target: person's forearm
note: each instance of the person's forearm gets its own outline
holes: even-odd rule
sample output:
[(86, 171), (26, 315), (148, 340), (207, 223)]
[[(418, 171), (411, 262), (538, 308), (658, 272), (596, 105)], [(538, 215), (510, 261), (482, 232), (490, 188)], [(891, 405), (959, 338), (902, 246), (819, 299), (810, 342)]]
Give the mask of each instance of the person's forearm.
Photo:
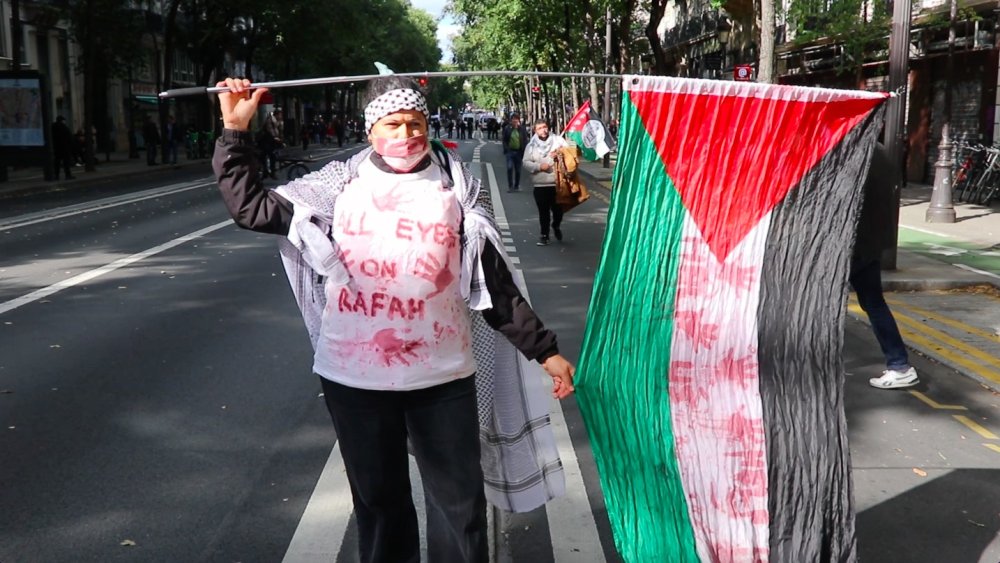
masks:
[(491, 309), (483, 311), (484, 320), (493, 328), (502, 334), (528, 359), (542, 362), (559, 353), (556, 336), (551, 330), (547, 329), (517, 288), (512, 276), (503, 259), (493, 245), (487, 242), (484, 249), (482, 259), (486, 283), (493, 305)]
[(287, 235), (293, 212), (292, 204), (273, 191), (264, 189), (259, 179), (257, 159), (250, 132), (225, 129), (217, 142), (212, 164), (225, 205), (236, 223), (241, 227), (258, 232), (283, 235)]

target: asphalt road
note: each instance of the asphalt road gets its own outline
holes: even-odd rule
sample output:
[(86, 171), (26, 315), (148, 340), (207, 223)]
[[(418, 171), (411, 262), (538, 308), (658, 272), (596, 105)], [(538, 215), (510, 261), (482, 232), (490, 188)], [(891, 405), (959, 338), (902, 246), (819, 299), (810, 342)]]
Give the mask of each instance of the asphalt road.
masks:
[[(208, 177), (191, 172), (184, 177), (4, 203), (0, 216), (0, 557), (3, 563), (261, 561), (328, 560), (355, 562), (356, 530), (348, 515), (350, 503), (317, 379), (310, 372), (310, 347), (281, 268), (273, 238), (233, 227)], [(1000, 562), (1000, 455), (977, 430), (1000, 433), (996, 415), (1000, 397), (930, 361), (913, 358), (925, 382), (918, 395), (869, 389), (865, 381), (879, 371), (879, 354), (866, 325), (850, 320), (846, 327), (847, 398), (858, 507), (859, 552), (865, 562)], [(578, 358), (593, 277), (604, 232), (609, 192), (594, 185), (592, 200), (566, 217), (563, 242), (537, 248), (537, 217), (530, 190), (507, 194), (502, 156), (497, 142), (465, 141), (459, 151), (495, 193), (511, 251), (518, 262), (536, 311), (558, 334), (564, 355)], [(528, 514), (500, 515), (499, 559), (518, 562), (617, 561), (586, 433), (572, 398), (553, 410), (571, 488), (567, 498)], [(150, 197), (129, 202), (134, 193)]]

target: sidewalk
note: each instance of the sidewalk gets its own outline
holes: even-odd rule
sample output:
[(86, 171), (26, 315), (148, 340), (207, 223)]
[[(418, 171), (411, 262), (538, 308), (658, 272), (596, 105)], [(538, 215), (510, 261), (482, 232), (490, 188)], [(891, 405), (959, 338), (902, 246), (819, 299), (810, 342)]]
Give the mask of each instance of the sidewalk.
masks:
[[(915, 350), (995, 390), (1000, 391), (1000, 204), (989, 207), (960, 203), (955, 205), (957, 221), (951, 224), (925, 223), (925, 215), (930, 203), (931, 187), (923, 185), (910, 185), (902, 191), (899, 219), (899, 235), (896, 270), (883, 272), (883, 285), (905, 341)], [(613, 168), (603, 168), (601, 162), (581, 162), (580, 171), (610, 192)], [(848, 307), (849, 314), (865, 323), (868, 319), (853, 300)]]

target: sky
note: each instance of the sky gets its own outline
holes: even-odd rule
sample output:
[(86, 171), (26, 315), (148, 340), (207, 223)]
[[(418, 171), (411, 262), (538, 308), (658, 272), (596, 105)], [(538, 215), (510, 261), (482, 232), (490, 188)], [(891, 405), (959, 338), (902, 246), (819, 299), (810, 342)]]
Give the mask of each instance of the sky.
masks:
[[(439, 46), (442, 52), (442, 62), (450, 62), (451, 58), (450, 42), (448, 36), (458, 32), (459, 27), (449, 16), (438, 22), (438, 28), (437, 37)], [(441, 17), (448, 0), (411, 0), (411, 3), (414, 7), (422, 9), (429, 13), (437, 20)]]

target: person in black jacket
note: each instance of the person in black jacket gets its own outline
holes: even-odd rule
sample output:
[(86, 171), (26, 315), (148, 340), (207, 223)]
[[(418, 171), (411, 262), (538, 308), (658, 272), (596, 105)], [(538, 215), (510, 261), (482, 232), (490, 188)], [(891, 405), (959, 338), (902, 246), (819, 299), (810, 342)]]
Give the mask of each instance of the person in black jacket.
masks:
[(862, 208), (851, 263), (849, 281), (856, 294), (859, 304), (868, 316), (874, 334), (885, 357), (886, 368), (880, 377), (869, 379), (870, 385), (880, 389), (888, 389), (912, 387), (919, 383), (917, 372), (909, 363), (907, 351), (894, 317), (884, 298), (881, 277), (881, 254), (885, 246), (884, 235), (887, 226), (879, 219), (885, 217), (888, 206), (892, 205), (891, 192), (879, 179), (879, 172), (891, 166), (882, 150), (876, 146), (864, 188)]
[(515, 113), (510, 116), (510, 123), (504, 127), (502, 134), (502, 146), (506, 161), (508, 188), (508, 192), (517, 192), (520, 188), (520, 181), (523, 156), (530, 137), (526, 128), (522, 123), (519, 114)]
[(54, 167), (55, 179), (58, 180), (59, 176), (59, 169), (62, 165), (66, 179), (73, 179), (70, 169), (72, 165), (74, 148), (74, 140), (72, 132), (66, 124), (65, 118), (60, 115), (52, 125), (52, 140), (54, 155)]

